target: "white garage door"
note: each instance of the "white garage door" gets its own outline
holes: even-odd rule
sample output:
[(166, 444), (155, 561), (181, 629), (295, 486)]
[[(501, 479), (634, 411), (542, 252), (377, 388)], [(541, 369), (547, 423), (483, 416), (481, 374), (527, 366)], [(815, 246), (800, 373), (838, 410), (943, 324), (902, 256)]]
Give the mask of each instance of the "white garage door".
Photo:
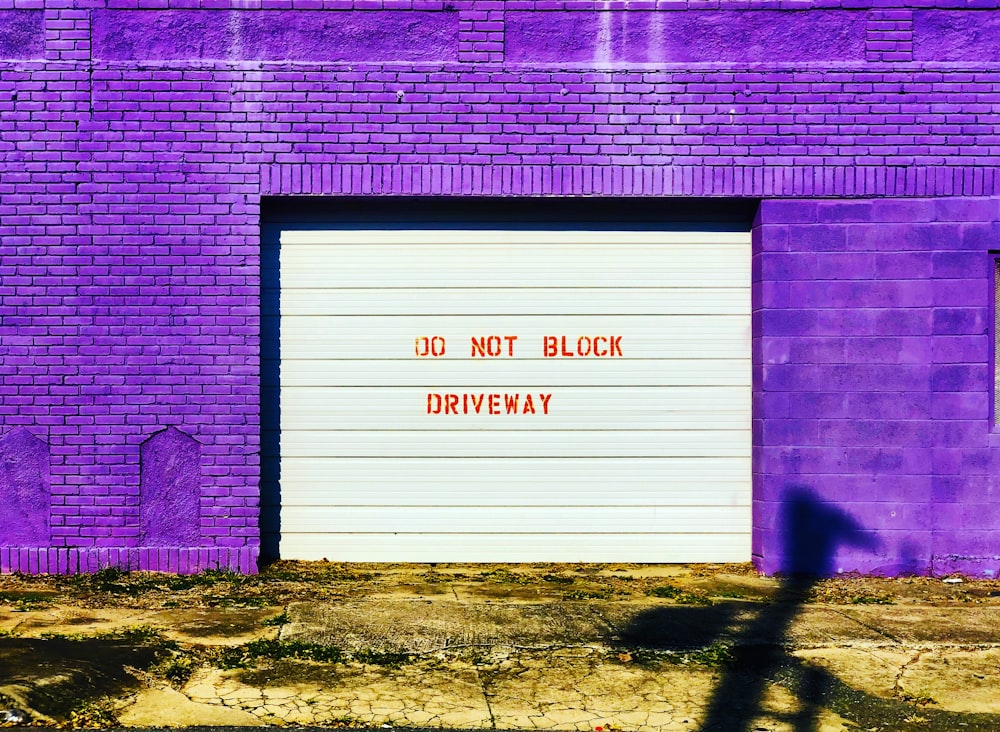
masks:
[(617, 231), (287, 230), (280, 238), (280, 554), (284, 558), (378, 561), (600, 561), (636, 562), (743, 561), (750, 557), (751, 448), (750, 233)]

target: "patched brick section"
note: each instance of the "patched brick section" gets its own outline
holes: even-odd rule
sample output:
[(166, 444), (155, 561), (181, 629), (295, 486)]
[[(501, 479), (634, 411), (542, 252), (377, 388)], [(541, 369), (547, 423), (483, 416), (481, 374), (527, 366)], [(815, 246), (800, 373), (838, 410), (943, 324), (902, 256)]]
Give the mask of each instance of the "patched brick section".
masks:
[(908, 9), (875, 9), (870, 12), (866, 29), (866, 60), (872, 62), (908, 62), (913, 60), (913, 11)]
[(459, 43), (459, 61), (467, 63), (501, 63), (504, 59), (504, 21), (503, 2), (496, 0), (492, 2), (474, 2), (471, 8), (460, 10)]

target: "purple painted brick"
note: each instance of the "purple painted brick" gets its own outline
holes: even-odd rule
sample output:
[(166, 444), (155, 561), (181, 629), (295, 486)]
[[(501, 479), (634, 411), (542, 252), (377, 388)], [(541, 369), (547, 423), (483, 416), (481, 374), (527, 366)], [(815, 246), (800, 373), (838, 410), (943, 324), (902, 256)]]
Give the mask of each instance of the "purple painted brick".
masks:
[[(60, 8), (39, 2), (0, 6), (0, 58), (17, 59), (0, 69), (0, 441), (24, 428), (48, 446), (47, 479), (7, 480), (7, 491), (42, 485), (50, 505), (32, 504), (38, 538), (0, 539), (0, 571), (91, 571), (110, 564), (185, 572), (220, 566), (253, 572), (258, 552), (260, 280), (259, 209), (260, 195), (458, 195), (739, 196), (762, 198), (753, 235), (754, 556), (767, 572), (798, 567), (794, 518), (830, 527), (822, 571), (996, 572), (994, 531), (963, 531), (966, 509), (978, 517), (1000, 470), (1000, 440), (990, 417), (991, 250), (1000, 249), (1000, 161), (995, 154), (996, 22), (989, 11), (860, 7), (860, 3), (787, 4), (649, 4), (530, 2), (460, 4), (455, 11), (438, 2), (265, 2), (258, 11), (207, 0), (118, 2)], [(187, 524), (153, 511), (141, 458), (144, 440), (167, 427), (198, 435), (200, 456), (173, 475), (188, 503)], [(18, 442), (13, 450), (22, 466), (39, 465), (35, 449)], [(176, 546), (154, 546), (156, 530), (173, 535)]]

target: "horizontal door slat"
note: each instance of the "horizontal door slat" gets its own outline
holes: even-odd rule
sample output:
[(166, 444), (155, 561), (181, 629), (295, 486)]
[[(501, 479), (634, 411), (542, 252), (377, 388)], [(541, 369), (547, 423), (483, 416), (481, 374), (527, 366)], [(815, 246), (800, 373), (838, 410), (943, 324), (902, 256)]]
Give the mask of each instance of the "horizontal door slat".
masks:
[[(323, 315), (377, 316), (406, 314), (448, 316), (458, 313), (476, 315), (506, 314), (513, 315), (559, 314), (564, 315), (608, 314), (617, 315), (750, 315), (749, 282), (742, 287), (716, 288), (591, 288), (569, 287), (536, 289), (503, 287), (491, 289), (475, 288), (453, 288), (449, 289), (413, 288), (393, 289), (384, 287), (334, 289), (329, 287), (286, 289), (279, 295), (282, 316)], [(264, 301), (277, 301), (277, 291), (264, 290)]]
[(547, 506), (518, 507), (504, 506), (478, 507), (459, 506), (341, 507), (309, 506), (284, 506), (280, 519), (302, 533), (446, 533), (479, 534), (498, 532), (517, 534), (588, 534), (601, 527), (614, 527), (622, 533), (734, 533), (745, 529), (745, 506)]
[[(606, 358), (610, 360), (633, 358), (690, 358), (695, 359), (749, 357), (751, 337), (748, 318), (739, 316), (455, 316), (385, 316), (381, 317), (287, 316), (281, 318), (282, 357), (286, 359), (396, 359), (469, 360), (478, 362), (488, 360), (544, 359), (551, 363), (583, 358)], [(444, 355), (439, 357), (418, 356), (418, 337), (444, 338)], [(269, 318), (264, 318), (264, 327), (268, 327)]]
[(337, 534), (283, 533), (279, 550), (282, 556), (311, 560), (390, 562), (604, 562), (641, 563), (744, 562), (750, 555), (750, 531), (731, 534), (713, 533), (631, 534), (618, 532), (616, 526), (593, 527), (589, 534), (566, 535), (558, 533), (540, 534), (495, 533), (491, 534)]
[[(282, 428), (306, 430), (351, 427), (361, 429), (438, 429), (475, 428), (571, 429), (584, 426), (611, 429), (749, 429), (751, 409), (749, 395), (744, 387), (660, 387), (586, 388), (558, 387), (549, 391), (529, 390), (506, 392), (492, 403), (500, 409), (517, 404), (515, 414), (490, 415), (490, 391), (463, 392), (452, 400), (445, 397), (450, 392), (435, 392), (407, 387), (357, 389), (333, 387), (289, 387), (282, 390), (281, 407), (286, 419)], [(434, 414), (427, 411), (443, 411), (447, 405), (454, 403), (460, 413)], [(531, 410), (526, 407), (531, 396)]]
[(345, 457), (360, 456), (383, 457), (636, 457), (659, 456), (696, 457), (738, 457), (750, 452), (750, 431), (576, 431), (560, 430), (538, 431), (500, 431), (494, 430), (445, 432), (344, 430), (340, 431), (305, 431), (283, 430), (281, 436), (281, 452), (283, 457)]
[[(388, 360), (305, 360), (283, 359), (280, 365), (280, 380), (283, 387), (340, 386), (387, 387), (418, 386), (430, 391), (455, 392), (470, 387), (485, 387), (491, 392), (509, 391), (513, 388), (554, 389), (558, 386), (642, 387), (679, 386), (751, 386), (751, 369), (749, 359), (724, 359), (704, 360), (682, 359), (645, 360), (633, 359), (562, 359), (560, 364), (553, 359), (479, 360), (472, 369), (467, 361), (440, 359), (414, 359), (404, 363)], [(263, 372), (264, 386), (276, 386), (271, 362), (265, 362)]]

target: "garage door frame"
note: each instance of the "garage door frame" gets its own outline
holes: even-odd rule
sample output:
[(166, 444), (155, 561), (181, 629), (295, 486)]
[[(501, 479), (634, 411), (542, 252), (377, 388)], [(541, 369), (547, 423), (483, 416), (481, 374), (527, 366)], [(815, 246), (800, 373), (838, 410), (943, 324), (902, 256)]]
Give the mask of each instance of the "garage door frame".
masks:
[[(279, 399), (280, 319), (267, 317), (277, 315), (280, 278), (277, 238), (281, 230), (331, 228), (361, 229), (378, 228), (427, 228), (482, 229), (493, 228), (613, 230), (622, 229), (653, 231), (749, 231), (759, 201), (752, 199), (630, 199), (586, 198), (558, 199), (378, 198), (276, 198), (264, 200), (262, 207), (262, 352), (262, 454), (280, 455), (280, 434), (273, 428), (280, 423), (281, 405)], [(277, 558), (278, 534), (265, 531), (265, 527), (281, 523), (279, 460), (262, 460), (262, 557)]]

